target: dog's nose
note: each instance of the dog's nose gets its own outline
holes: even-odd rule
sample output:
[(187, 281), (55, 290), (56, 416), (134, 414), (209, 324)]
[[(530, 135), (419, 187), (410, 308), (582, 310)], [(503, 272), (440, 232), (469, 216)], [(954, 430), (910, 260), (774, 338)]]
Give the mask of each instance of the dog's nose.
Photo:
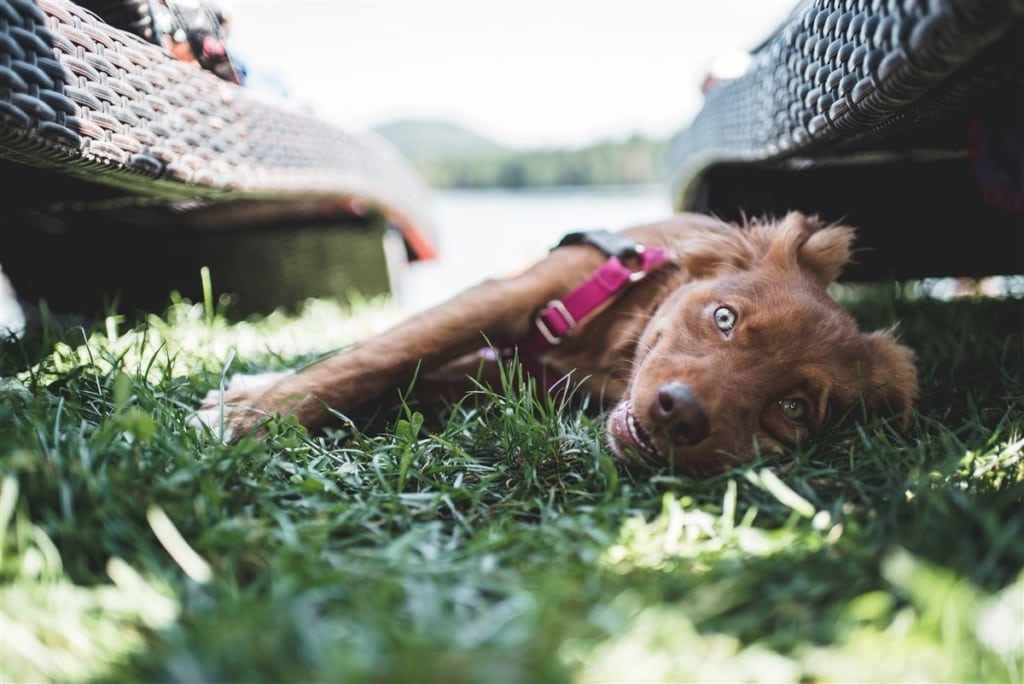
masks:
[(656, 399), (651, 408), (651, 417), (654, 428), (665, 432), (675, 441), (684, 441), (690, 444), (697, 444), (709, 436), (710, 428), (708, 416), (694, 395), (689, 385), (678, 381), (673, 381), (660, 386)]

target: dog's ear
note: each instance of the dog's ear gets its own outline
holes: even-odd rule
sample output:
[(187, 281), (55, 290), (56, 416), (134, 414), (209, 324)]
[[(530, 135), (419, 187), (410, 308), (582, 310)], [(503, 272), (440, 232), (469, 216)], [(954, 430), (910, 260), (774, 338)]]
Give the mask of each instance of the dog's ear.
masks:
[(806, 216), (797, 212), (792, 212), (783, 219), (799, 223), (807, 239), (800, 247), (798, 259), (802, 268), (813, 276), (821, 287), (826, 287), (838, 278), (844, 266), (850, 262), (851, 250), (856, 234), (852, 228), (844, 225), (826, 225), (816, 216)]
[(798, 266), (824, 288), (838, 278), (843, 268), (851, 260), (851, 250), (855, 237), (855, 231), (851, 228), (839, 225), (827, 225), (815, 216), (808, 216), (796, 211), (787, 213), (776, 228), (772, 249), (774, 258), (783, 264), (795, 254)]
[(865, 356), (861, 359), (862, 387), (865, 406), (869, 412), (900, 416), (905, 427), (909, 419), (910, 411), (919, 394), (918, 383), (914, 352), (909, 348), (899, 343), (891, 330), (885, 330), (864, 335), (866, 345)]
[(855, 238), (854, 229), (844, 226), (830, 226), (822, 228), (811, 234), (801, 248), (799, 260), (802, 267), (814, 276), (817, 281), (824, 287), (835, 281), (839, 276), (843, 268), (851, 260), (851, 248)]

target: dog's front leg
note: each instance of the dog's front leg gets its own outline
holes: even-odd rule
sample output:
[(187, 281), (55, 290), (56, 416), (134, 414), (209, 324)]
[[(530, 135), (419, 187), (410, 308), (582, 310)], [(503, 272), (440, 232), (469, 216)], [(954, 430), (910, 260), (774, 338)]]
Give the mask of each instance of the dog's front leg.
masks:
[[(308, 429), (318, 428), (330, 419), (332, 410), (344, 413), (375, 399), (388, 389), (407, 383), (417, 372), (426, 373), (484, 346), (487, 342), (498, 343), (517, 340), (526, 334), (535, 311), (552, 299), (563, 296), (588, 271), (600, 263), (601, 257), (589, 248), (569, 247), (558, 250), (521, 275), (513, 278), (486, 281), (357, 345), (284, 377), (265, 389), (247, 389), (226, 393), (223, 399), (227, 423), (225, 438), (230, 439), (249, 433), (266, 418), (278, 414), (291, 414)], [(211, 397), (203, 407), (205, 422), (214, 426), (218, 421), (221, 397)]]

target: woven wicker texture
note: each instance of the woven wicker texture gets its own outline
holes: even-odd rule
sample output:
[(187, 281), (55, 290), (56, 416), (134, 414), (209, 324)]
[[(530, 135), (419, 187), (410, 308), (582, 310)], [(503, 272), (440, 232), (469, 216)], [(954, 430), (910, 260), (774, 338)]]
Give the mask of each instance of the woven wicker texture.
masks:
[(679, 135), (671, 153), (676, 209), (691, 209), (695, 190), (702, 175), (712, 166), (725, 163), (777, 162), (795, 158), (817, 160), (834, 155), (887, 146), (903, 131), (943, 117), (981, 89), (1021, 77), (1021, 50), (992, 50), (1019, 27), (1024, 10), (1023, 0), (819, 0), (798, 6), (789, 22), (755, 52), (752, 66), (744, 75), (709, 92), (704, 106), (689, 127)]
[(406, 234), (415, 255), (429, 256), (432, 232), (428, 189), (406, 160), (383, 139), (368, 133), (349, 133), (310, 115), (288, 109), (171, 57), (162, 49), (107, 24), (92, 13), (67, 0), (0, 0), (0, 157), (39, 168), (52, 169), (120, 189), (142, 200), (217, 202), (222, 199), (283, 201), (338, 197), (356, 199), (383, 213)]

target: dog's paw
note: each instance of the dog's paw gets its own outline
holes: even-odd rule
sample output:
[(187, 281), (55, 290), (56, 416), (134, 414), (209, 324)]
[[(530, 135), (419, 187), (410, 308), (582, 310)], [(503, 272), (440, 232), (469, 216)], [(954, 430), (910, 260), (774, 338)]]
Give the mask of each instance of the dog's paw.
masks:
[(226, 406), (223, 411), (218, 407), (209, 407), (205, 405), (186, 417), (186, 423), (188, 427), (193, 429), (203, 435), (214, 435), (226, 444), (234, 441), (235, 431), (228, 420), (230, 413)]
[(199, 408), (187, 417), (185, 424), (203, 434), (213, 435), (225, 443), (231, 443), (244, 434), (259, 413), (258, 400), (265, 390), (292, 373), (288, 372), (268, 372), (259, 374), (237, 374), (231, 377), (222, 389), (211, 390), (202, 401)]
[[(268, 371), (268, 372), (252, 374), (237, 374), (232, 376), (228, 381), (224, 388), (225, 393), (236, 393), (244, 391), (261, 390), (269, 387), (284, 378), (293, 374), (291, 371)], [(213, 390), (210, 394), (219, 394), (219, 390)]]
[(16, 293), (9, 279), (0, 270), (0, 338), (12, 337), (21, 338), (25, 332), (26, 326), (26, 318)]

